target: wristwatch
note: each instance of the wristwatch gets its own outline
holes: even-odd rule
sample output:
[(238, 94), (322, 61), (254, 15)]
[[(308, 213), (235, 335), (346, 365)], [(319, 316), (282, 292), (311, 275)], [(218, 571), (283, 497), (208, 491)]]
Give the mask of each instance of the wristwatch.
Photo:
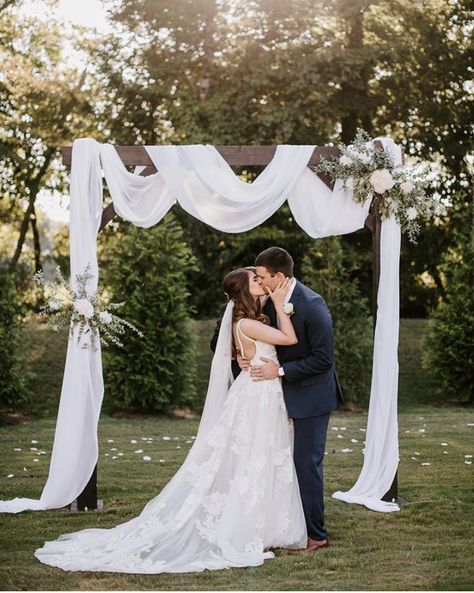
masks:
[(283, 377), (285, 374), (284, 370), (282, 366), (281, 365), (278, 369), (278, 376)]

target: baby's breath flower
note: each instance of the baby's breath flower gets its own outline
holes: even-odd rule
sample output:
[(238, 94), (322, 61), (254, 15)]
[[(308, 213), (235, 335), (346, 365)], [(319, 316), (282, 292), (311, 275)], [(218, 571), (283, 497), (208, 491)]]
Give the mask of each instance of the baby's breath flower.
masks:
[(383, 219), (391, 217), (398, 221), (403, 232), (407, 234), (410, 241), (415, 243), (420, 230), (419, 217), (435, 216), (440, 213), (440, 204), (436, 199), (426, 193), (429, 181), (419, 164), (412, 167), (404, 166), (396, 166), (392, 155), (374, 144), (369, 135), (364, 131), (359, 129), (353, 142), (350, 146), (340, 145), (340, 156), (322, 160), (315, 168), (315, 172), (329, 175), (334, 181), (340, 180), (344, 188), (352, 193), (353, 199), (360, 204), (372, 201), (375, 194), (383, 198), (377, 202), (378, 211)]

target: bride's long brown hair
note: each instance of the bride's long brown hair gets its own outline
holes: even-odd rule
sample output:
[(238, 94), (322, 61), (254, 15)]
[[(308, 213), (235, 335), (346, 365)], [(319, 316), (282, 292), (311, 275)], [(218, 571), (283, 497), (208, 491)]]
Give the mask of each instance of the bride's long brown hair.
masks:
[(262, 322), (266, 324), (270, 323), (269, 317), (263, 313), (260, 299), (254, 299), (249, 290), (249, 273), (255, 273), (251, 267), (247, 269), (240, 269), (234, 270), (228, 273), (223, 280), (222, 287), (228, 299), (234, 301), (233, 317), (232, 321), (235, 322), (243, 318), (254, 319)]

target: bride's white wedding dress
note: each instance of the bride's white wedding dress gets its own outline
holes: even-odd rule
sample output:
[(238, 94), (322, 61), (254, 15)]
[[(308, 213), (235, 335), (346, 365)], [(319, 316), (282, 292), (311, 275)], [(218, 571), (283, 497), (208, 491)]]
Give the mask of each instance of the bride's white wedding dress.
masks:
[[(111, 529), (90, 529), (60, 536), (57, 540), (47, 543), (34, 554), (42, 563), (72, 571), (97, 571), (138, 573), (187, 572), (259, 565), (274, 554), (265, 550), (272, 547), (300, 548), (306, 546), (306, 528), (292, 456), (292, 426), (288, 418), (279, 379), (253, 382), (248, 372), (242, 372), (232, 385), (212, 425), (202, 431), (202, 422), (197, 438), (183, 465), (159, 495), (148, 503), (138, 517)], [(256, 340), (256, 352), (252, 361), (259, 364), (261, 356), (277, 361), (274, 346)]]

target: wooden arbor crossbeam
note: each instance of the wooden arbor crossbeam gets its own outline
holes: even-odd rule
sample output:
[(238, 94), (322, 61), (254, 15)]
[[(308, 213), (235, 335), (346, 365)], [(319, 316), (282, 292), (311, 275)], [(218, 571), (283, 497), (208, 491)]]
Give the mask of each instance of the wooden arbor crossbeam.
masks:
[[(230, 166), (265, 166), (269, 164), (275, 154), (276, 146), (215, 146), (217, 150)], [(379, 198), (375, 198), (365, 223), (372, 233), (373, 257), (373, 318), (375, 327), (377, 312), (377, 296), (380, 274), (380, 254), (381, 218), (378, 212), (378, 202)], [(118, 154), (125, 166), (142, 166), (146, 168), (140, 174), (146, 176), (158, 172), (143, 146), (115, 146)], [(79, 510), (97, 508), (97, 467), (83, 492), (77, 499), (77, 506)], [(320, 146), (315, 148), (307, 166), (313, 166), (317, 164), (323, 159), (327, 159), (339, 155), (341, 151), (336, 147)], [(104, 209), (100, 229), (101, 230), (113, 219), (116, 214), (111, 201)], [(397, 474), (390, 489), (382, 499), (388, 501), (398, 499)], [(72, 146), (62, 148), (63, 165), (71, 166), (72, 154)], [(328, 176), (319, 175), (321, 179), (331, 190), (334, 184)], [(383, 149), (382, 143), (377, 140), (373, 142), (378, 149)]]
[[(215, 147), (230, 166), (267, 166), (272, 159), (276, 150), (276, 146), (248, 146), (231, 145)], [(146, 168), (140, 173), (144, 176), (153, 174), (157, 171), (151, 159), (143, 146), (115, 146), (117, 152), (125, 166), (142, 166)], [(313, 166), (317, 164), (323, 159), (328, 159), (338, 155), (340, 151), (337, 147), (321, 146), (315, 148), (307, 166)], [(100, 229), (101, 231), (116, 215), (112, 202), (104, 209)], [(72, 156), (72, 147), (62, 147), (63, 165), (71, 166)], [(371, 231), (375, 231), (375, 220), (373, 215), (369, 214), (366, 221), (366, 225)], [(334, 184), (328, 176), (320, 175), (321, 180), (332, 189)], [(375, 140), (375, 145), (382, 149), (382, 144)]]

